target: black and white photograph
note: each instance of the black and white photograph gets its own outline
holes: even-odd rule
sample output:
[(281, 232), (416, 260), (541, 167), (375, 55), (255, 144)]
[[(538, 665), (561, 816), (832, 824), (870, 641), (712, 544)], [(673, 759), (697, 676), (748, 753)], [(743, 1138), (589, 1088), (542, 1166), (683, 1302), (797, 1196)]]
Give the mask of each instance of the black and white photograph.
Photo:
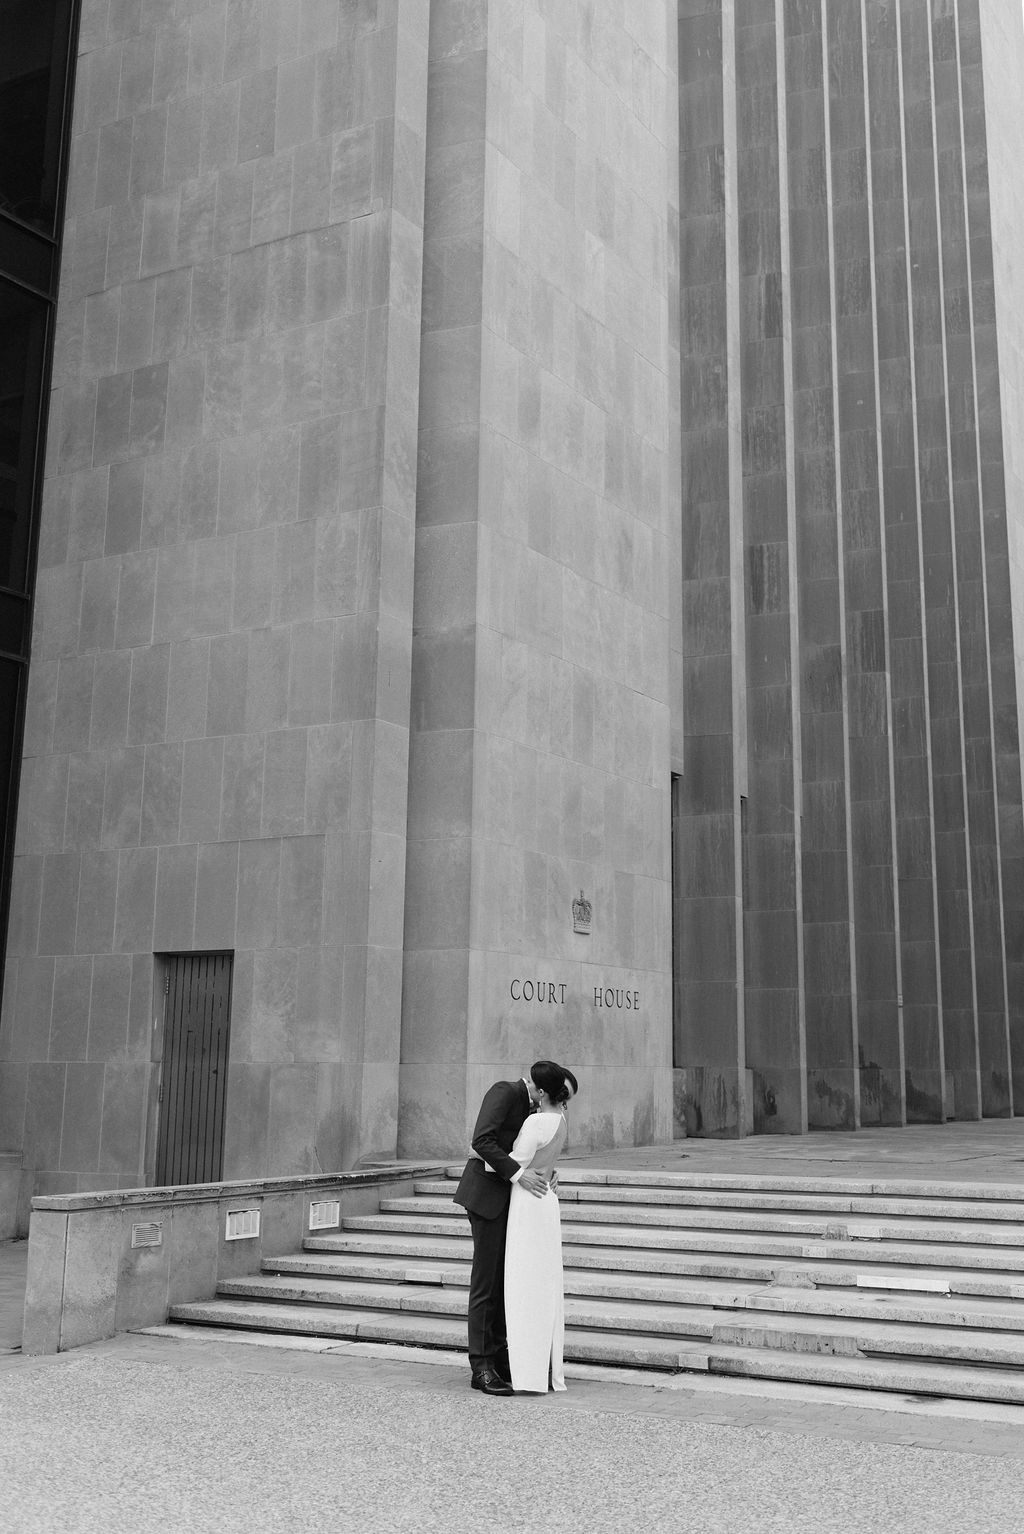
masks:
[(1024, 0), (0, 0), (0, 1534), (1014, 1534), (1024, 1510)]

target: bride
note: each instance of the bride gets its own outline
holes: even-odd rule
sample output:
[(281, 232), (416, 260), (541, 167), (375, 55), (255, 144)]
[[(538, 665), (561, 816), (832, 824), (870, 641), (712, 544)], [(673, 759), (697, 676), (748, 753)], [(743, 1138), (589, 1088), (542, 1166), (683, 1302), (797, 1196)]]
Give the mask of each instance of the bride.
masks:
[(540, 1088), (536, 1112), (526, 1119), (510, 1152), (514, 1160), (549, 1179), (547, 1191), (540, 1197), (521, 1188), (518, 1181), (512, 1183), (505, 1256), (504, 1287), (510, 1373), (514, 1390), (528, 1392), (564, 1391), (563, 1354), (564, 1325), (562, 1260), (559, 1203), (550, 1179), (566, 1139), (565, 1109), (578, 1087), (572, 1074), (544, 1061), (545, 1071), (532, 1070), (535, 1087)]

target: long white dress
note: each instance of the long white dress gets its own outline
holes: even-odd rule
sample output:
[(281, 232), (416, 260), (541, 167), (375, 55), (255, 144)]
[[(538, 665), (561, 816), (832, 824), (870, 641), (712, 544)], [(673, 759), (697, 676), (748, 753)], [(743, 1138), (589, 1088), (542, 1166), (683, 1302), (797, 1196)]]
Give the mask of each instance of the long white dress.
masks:
[[(508, 1222), (504, 1277), (509, 1364), (512, 1385), (516, 1391), (548, 1392), (549, 1365), (553, 1390), (566, 1390), (563, 1368), (564, 1306), (560, 1218), (558, 1198), (550, 1189), (540, 1198), (512, 1184)], [(524, 1167), (565, 1128), (561, 1113), (539, 1112), (526, 1119), (510, 1153)]]

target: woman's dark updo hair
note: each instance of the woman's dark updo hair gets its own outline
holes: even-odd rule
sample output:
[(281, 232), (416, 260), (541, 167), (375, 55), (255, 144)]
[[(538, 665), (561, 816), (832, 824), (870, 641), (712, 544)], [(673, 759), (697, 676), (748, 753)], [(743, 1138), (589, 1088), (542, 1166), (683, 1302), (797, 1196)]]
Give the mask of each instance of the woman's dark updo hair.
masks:
[(530, 1074), (535, 1086), (544, 1090), (553, 1104), (559, 1106), (567, 1102), (570, 1096), (569, 1084), (576, 1091), (576, 1081), (572, 1074), (552, 1061), (543, 1060), (533, 1063)]

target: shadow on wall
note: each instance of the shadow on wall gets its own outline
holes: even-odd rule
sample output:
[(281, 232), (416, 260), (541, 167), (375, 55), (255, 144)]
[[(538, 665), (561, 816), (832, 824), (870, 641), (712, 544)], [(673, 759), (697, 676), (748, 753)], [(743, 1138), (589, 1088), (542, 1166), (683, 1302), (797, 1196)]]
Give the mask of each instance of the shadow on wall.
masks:
[(702, 1066), (678, 1068), (673, 1071), (673, 1113), (675, 1138), (740, 1138), (755, 1132), (759, 1119), (763, 1122), (775, 1115), (774, 1095), (764, 1083), (759, 1087), (756, 1073), (750, 1070), (742, 1072)]
[(19, 1234), (25, 1234), (18, 1231), (18, 1205), (21, 1176), (21, 1153), (0, 1153), (0, 1240), (9, 1240)]

